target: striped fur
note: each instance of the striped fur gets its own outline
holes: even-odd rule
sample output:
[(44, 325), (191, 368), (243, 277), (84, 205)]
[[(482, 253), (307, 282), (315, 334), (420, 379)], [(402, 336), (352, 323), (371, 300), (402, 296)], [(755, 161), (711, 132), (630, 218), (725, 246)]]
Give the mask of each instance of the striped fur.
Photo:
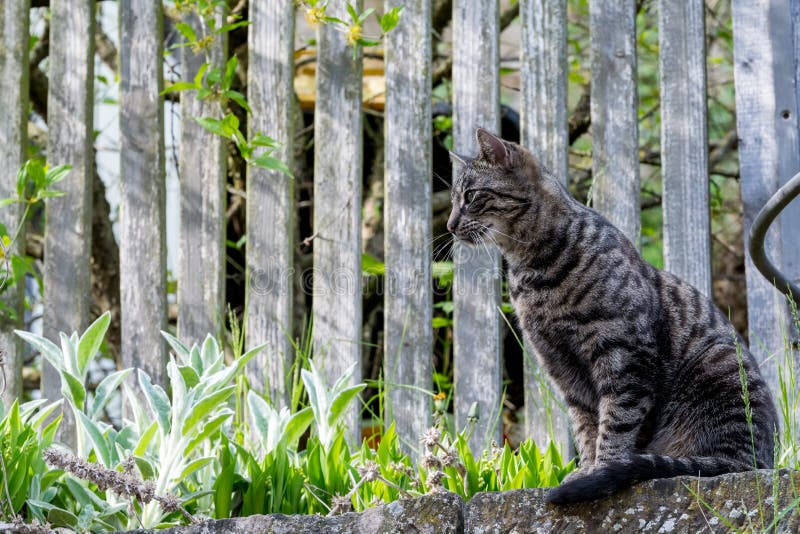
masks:
[[(452, 190), (453, 208), (447, 227), (461, 240), (470, 243), (495, 243), (507, 261), (510, 294), (527, 343), (535, 349), (536, 357), (566, 401), (580, 458), (580, 468), (548, 494), (550, 503), (586, 501), (603, 496), (642, 480), (687, 474), (711, 475), (773, 466), (773, 435), (778, 421), (768, 388), (760, 375), (756, 361), (724, 315), (695, 288), (645, 262), (630, 241), (603, 216), (573, 199), (562, 185), (523, 148), (478, 129), (480, 155), (473, 159), (452, 155), (457, 167)], [(752, 413), (753, 449), (742, 397), (740, 358), (746, 375)]]

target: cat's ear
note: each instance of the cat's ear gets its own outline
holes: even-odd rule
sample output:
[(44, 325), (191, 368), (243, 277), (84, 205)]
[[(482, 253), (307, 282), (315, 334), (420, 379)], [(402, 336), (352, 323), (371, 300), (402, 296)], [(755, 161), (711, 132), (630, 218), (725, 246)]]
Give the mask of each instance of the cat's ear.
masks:
[(482, 128), (477, 128), (476, 132), (476, 136), (480, 150), (480, 157), (484, 160), (496, 166), (508, 166), (511, 162), (511, 155), (508, 147), (503, 140)]
[(459, 155), (452, 151), (448, 151), (450, 157), (451, 163), (459, 167), (465, 166), (473, 159), (468, 157)]

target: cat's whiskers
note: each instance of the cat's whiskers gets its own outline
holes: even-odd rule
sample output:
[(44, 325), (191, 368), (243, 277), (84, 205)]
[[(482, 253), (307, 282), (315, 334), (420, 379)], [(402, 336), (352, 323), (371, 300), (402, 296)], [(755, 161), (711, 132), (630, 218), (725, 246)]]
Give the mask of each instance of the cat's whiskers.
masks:
[[(521, 244), (529, 245), (531, 242), (524, 241), (520, 240), (491, 227), (489, 227), (481, 223), (476, 221), (477, 224), (484, 228), (488, 231), (496, 232), (496, 233), (508, 238)], [(496, 245), (496, 239), (495, 242)]]

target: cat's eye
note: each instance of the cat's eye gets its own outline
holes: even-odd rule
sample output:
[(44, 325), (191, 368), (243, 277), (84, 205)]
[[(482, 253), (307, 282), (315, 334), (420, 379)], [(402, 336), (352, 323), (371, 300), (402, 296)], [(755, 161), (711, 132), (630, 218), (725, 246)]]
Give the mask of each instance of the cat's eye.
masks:
[(471, 203), (474, 199), (477, 192), (474, 190), (469, 190), (464, 192), (464, 200), (465, 204), (467, 203)]

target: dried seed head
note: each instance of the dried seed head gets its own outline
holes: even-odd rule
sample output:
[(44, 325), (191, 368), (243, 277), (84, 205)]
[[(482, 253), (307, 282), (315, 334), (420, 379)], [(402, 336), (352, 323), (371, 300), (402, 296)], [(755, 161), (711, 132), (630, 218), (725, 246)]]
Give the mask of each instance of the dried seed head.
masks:
[(437, 446), (441, 438), (441, 433), (437, 427), (431, 427), (426, 430), (423, 434), (421, 438), (421, 442), (427, 449), (432, 450)]
[(380, 477), (380, 472), (379, 465), (374, 461), (366, 461), (363, 466), (358, 466), (357, 470), (361, 478), (366, 482), (370, 482), (376, 480)]
[(352, 505), (350, 497), (346, 496), (336, 495), (332, 499), (332, 506), (329, 515), (335, 515), (345, 513), (352, 511)]

